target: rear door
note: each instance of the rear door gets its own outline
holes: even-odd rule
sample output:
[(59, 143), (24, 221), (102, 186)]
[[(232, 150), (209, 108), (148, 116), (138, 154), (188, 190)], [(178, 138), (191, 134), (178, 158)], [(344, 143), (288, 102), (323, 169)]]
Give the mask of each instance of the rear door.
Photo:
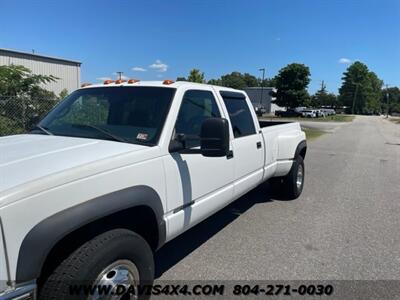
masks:
[(235, 197), (239, 197), (259, 184), (262, 180), (263, 175), (264, 153), (262, 136), (256, 127), (255, 122), (258, 121), (255, 115), (251, 113), (251, 103), (246, 98), (244, 94), (238, 92), (220, 91), (222, 97), (228, 113), (234, 136), (232, 143), (235, 164), (234, 171), (235, 184), (234, 182), (234, 191)]

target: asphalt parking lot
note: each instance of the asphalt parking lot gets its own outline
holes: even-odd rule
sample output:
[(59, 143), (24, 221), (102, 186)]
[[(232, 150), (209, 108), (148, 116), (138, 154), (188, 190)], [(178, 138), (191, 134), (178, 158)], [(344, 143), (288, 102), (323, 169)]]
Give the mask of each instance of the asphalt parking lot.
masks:
[(271, 191), (270, 187), (266, 184), (248, 194), (163, 247), (156, 255), (156, 277), (160, 280), (296, 280), (313, 279), (317, 280), (354, 279), (372, 280), (381, 279), (400, 279), (400, 126), (378, 117), (357, 117), (353, 122), (344, 124), (310, 143), (306, 159), (306, 180), (303, 193), (299, 199), (292, 201), (279, 200)]

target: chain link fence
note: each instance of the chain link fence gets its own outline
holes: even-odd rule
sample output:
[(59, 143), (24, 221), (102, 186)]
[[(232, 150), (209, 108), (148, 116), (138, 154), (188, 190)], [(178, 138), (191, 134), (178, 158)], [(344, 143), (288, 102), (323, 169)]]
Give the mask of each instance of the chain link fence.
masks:
[(38, 121), (42, 117), (48, 113), (59, 101), (59, 99), (38, 99), (21, 96), (4, 96), (0, 95), (0, 136), (10, 135), (23, 133), (29, 131)]

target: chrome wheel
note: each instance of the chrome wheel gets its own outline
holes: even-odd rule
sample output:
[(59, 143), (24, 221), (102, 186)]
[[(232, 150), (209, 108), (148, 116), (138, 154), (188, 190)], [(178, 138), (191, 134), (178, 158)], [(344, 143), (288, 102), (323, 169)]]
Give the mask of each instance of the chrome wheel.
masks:
[[(123, 300), (138, 299), (137, 294), (137, 287), (139, 283), (139, 272), (135, 264), (128, 260), (118, 260), (113, 263), (105, 268), (98, 276), (94, 282), (93, 286), (110, 286), (110, 293), (107, 294), (101, 293), (97, 290), (95, 294), (88, 297), (87, 300)], [(135, 293), (130, 292), (130, 293), (121, 294), (122, 291), (132, 290), (132, 286), (135, 290)]]
[(300, 190), (302, 186), (303, 182), (304, 174), (304, 170), (302, 165), (300, 163), (298, 166), (296, 181), (296, 185), (298, 190)]

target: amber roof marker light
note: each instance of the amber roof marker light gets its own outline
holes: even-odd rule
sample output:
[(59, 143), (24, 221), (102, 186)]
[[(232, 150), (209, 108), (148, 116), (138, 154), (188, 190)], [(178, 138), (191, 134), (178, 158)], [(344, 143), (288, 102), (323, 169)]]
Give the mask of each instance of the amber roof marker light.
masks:
[(120, 84), (126, 82), (126, 81), (122, 79), (119, 79), (115, 81), (115, 84)]
[(104, 84), (106, 84), (104, 85), (110, 84), (114, 82), (113, 80), (106, 80), (102, 83)]
[(141, 80), (135, 79), (129, 79), (128, 82), (128, 84), (131, 84), (139, 82)]
[(169, 79), (165, 80), (164, 79), (163, 84), (168, 85), (172, 84), (175, 82), (172, 80), (167, 80)]

